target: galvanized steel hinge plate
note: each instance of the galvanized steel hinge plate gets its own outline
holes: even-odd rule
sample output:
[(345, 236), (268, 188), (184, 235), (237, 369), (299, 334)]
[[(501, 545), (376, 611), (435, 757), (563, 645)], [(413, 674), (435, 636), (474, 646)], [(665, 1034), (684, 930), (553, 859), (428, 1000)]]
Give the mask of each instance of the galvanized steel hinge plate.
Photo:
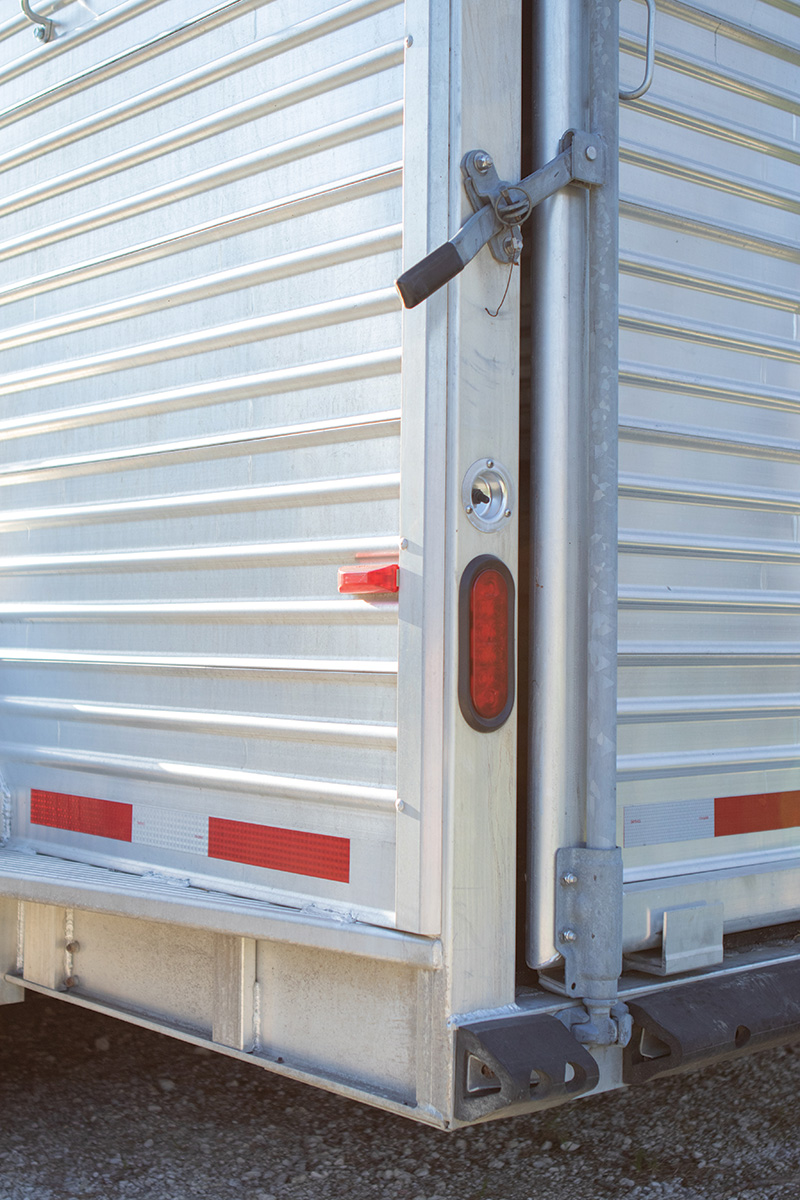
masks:
[(405, 307), (412, 308), (427, 298), (462, 271), (487, 243), (498, 262), (507, 264), (517, 262), (522, 248), (521, 226), (538, 204), (572, 182), (594, 187), (603, 184), (607, 176), (607, 152), (602, 138), (596, 134), (569, 129), (561, 140), (558, 155), (543, 167), (515, 184), (500, 180), (491, 156), (484, 149), (467, 152), (462, 162), (465, 189), (475, 211), (454, 237), (400, 276), (396, 283)]
[(609, 982), (614, 980), (614, 991), (622, 968), (622, 854), (619, 848), (601, 850), (578, 847), (568, 847), (558, 850), (556, 858), (557, 891), (556, 898), (556, 918), (558, 947), (565, 961), (565, 993), (578, 998), (601, 996), (607, 992)]
[(617, 1001), (617, 986), (622, 967), (622, 853), (619, 848), (597, 849), (568, 847), (558, 850), (556, 858), (556, 930), (558, 946), (564, 960), (563, 982), (550, 975), (540, 974), (541, 982), (549, 989), (582, 1001), (585, 1007), (567, 1009), (557, 1015), (577, 1040), (585, 1044), (625, 1044), (630, 1037), (631, 1023), (626, 1007)]

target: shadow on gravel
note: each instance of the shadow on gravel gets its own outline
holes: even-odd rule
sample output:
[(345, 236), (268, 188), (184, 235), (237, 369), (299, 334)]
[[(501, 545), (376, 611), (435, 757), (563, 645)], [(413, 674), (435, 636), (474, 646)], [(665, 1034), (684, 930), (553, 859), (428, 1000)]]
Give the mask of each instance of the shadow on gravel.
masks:
[(374, 1200), (578, 1200), (673, 1197), (685, 1200), (796, 1200), (800, 1195), (800, 1129), (796, 1100), (798, 1052), (788, 1047), (636, 1090), (591, 1098), (561, 1109), (447, 1135), (270, 1075), (264, 1070), (31, 993), (23, 1003), (0, 1010), (0, 1200), (218, 1200), (233, 1196), (242, 1200)]

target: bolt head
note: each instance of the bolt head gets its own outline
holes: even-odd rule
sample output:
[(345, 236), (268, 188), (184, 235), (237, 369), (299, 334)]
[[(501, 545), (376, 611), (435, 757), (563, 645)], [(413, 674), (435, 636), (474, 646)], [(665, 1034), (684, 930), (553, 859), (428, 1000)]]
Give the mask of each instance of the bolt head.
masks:
[(46, 27), (39, 25), (41, 26), (35, 26), (33, 32), (35, 38), (39, 40), (45, 40), (46, 36)]
[(480, 173), (486, 173), (493, 166), (493, 161), (490, 155), (485, 152), (481, 151), (474, 156), (473, 163), (476, 170)]
[(467, 514), (471, 514), (473, 511), (473, 509), (471, 505), (466, 505), (465, 510)]
[(404, 802), (401, 798), (397, 798), (395, 805), (397, 811), (400, 812), (404, 811), (405, 806)]
[(565, 929), (559, 933), (559, 941), (563, 944), (571, 944), (577, 941), (577, 933), (571, 929)]
[(562, 885), (568, 887), (575, 886), (578, 882), (578, 877), (572, 872), (565, 872), (561, 877), (561, 881)]
[(504, 513), (505, 518), (510, 518), (512, 515), (512, 510), (508, 509), (506, 509)]
[(400, 549), (403, 550), (407, 549), (409, 544), (407, 538), (402, 538), (400, 542)]
[(405, 39), (405, 44), (406, 48), (410, 48), (413, 44), (413, 35), (408, 35)]
[(597, 148), (593, 145), (591, 145), (586, 148), (585, 152), (585, 156), (588, 160), (593, 161), (597, 159), (598, 153)]

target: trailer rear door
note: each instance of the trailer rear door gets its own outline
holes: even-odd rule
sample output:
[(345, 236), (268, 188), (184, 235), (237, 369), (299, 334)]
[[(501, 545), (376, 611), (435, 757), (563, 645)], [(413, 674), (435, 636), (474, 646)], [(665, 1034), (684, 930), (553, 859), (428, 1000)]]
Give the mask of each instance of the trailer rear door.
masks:
[[(800, 19), (795, 6), (769, 3), (658, 0), (654, 83), (642, 97), (622, 102), (620, 116), (620, 294), (618, 843), (624, 850), (624, 945), (628, 952), (659, 944), (665, 909), (712, 903), (727, 932), (790, 920), (800, 912), (800, 658), (797, 633), (800, 598), (798, 543), (800, 433), (798, 328), (798, 94), (800, 90)], [(534, 966), (557, 961), (554, 938), (555, 851), (584, 841), (581, 739), (609, 736), (581, 709), (586, 638), (581, 616), (566, 607), (565, 622), (533, 652), (546, 715), (534, 718), (534, 804), (530, 960)], [(539, 405), (569, 407), (570, 372), (580, 357), (580, 271), (573, 270), (563, 296), (548, 288), (546, 272), (569, 257), (551, 232), (567, 229), (570, 197), (560, 195), (541, 211), (534, 278), (534, 375)], [(554, 73), (540, 90), (537, 137), (580, 120), (581, 78), (575, 64), (559, 98)], [(645, 5), (626, 0), (621, 4), (621, 87), (633, 90), (644, 74)], [(558, 366), (544, 361), (536, 323), (558, 323), (548, 304), (563, 316)], [(551, 55), (572, 62), (553, 21), (539, 29)], [(580, 528), (573, 525), (562, 556), (580, 578)], [(538, 583), (557, 575), (552, 557), (534, 570), (534, 608)], [(539, 418), (539, 463), (549, 462), (546, 423)], [(580, 473), (564, 449), (565, 470)]]
[[(419, 0), (259, 0), (69, 3), (57, 7), (53, 37), (42, 41), (19, 11), (0, 30), (2, 336), (2, 555), (3, 769), (10, 849), (93, 864), (426, 933), (440, 930), (447, 362), (446, 298), (404, 321), (395, 287), (403, 242), (411, 262), (449, 235), (453, 196), (458, 224), (462, 198), (450, 185), (449, 14)], [(511, 452), (496, 435), (488, 448), (516, 465), (516, 392), (510, 407)], [(514, 389), (517, 337), (512, 294), (504, 315)], [(481, 452), (496, 415), (491, 404), (470, 427)], [(495, 110), (514, 147), (506, 100)]]

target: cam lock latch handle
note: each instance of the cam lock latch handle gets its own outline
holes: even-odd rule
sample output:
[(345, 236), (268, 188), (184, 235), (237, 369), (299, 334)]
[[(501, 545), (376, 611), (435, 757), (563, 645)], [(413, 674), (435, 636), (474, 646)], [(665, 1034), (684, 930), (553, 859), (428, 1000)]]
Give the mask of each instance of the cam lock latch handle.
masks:
[(507, 264), (517, 262), (522, 247), (521, 226), (538, 204), (570, 183), (597, 185), (605, 182), (606, 164), (605, 145), (599, 135), (571, 130), (562, 137), (559, 154), (552, 161), (516, 184), (500, 181), (490, 154), (482, 150), (468, 151), (461, 164), (465, 187), (474, 211), (454, 237), (398, 277), (396, 285), (406, 308), (413, 308), (451, 280), (488, 244), (496, 260)]

